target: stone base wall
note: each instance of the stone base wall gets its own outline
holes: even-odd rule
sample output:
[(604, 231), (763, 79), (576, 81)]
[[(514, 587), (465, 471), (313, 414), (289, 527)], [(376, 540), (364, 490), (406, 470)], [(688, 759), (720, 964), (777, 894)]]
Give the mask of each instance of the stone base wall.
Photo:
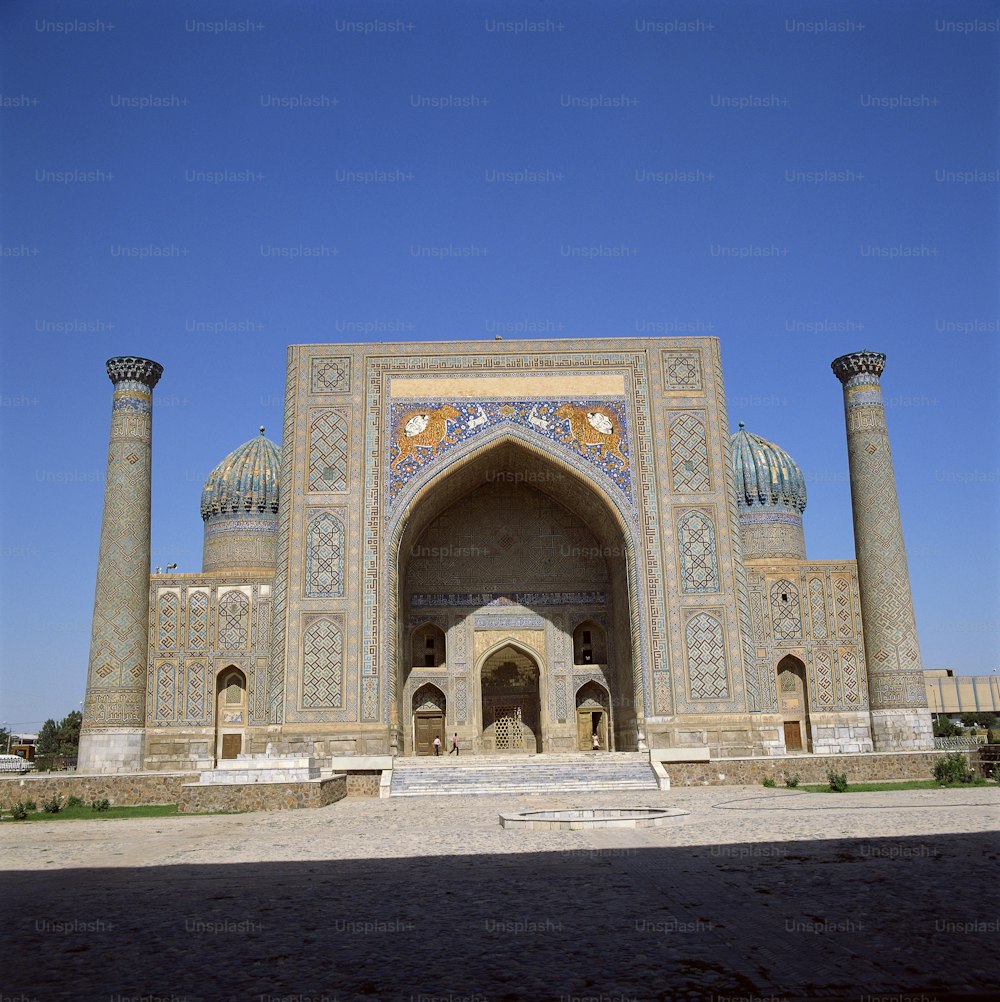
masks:
[(327, 779), (282, 783), (221, 784), (215, 785), (192, 783), (183, 786), (179, 800), (179, 813), (208, 813), (212, 812), (285, 810), (323, 807), (338, 801), (347, 795), (347, 781), (345, 775), (337, 775)]
[(186, 728), (146, 728), (144, 771), (175, 771), (200, 770), (213, 767), (216, 742), (216, 735), (214, 727), (190, 727)]
[[(875, 753), (855, 755), (791, 755), (766, 758), (740, 758), (720, 759), (699, 763), (663, 763), (673, 786), (718, 785), (761, 785), (765, 778), (771, 778), (782, 787), (786, 776), (797, 775), (802, 784), (826, 783), (828, 770), (846, 774), (849, 783), (904, 780), (932, 779), (934, 763), (946, 753), (939, 752)], [(977, 752), (961, 752), (975, 769)]]
[(72, 796), (80, 797), (87, 804), (96, 799), (107, 799), (114, 806), (127, 806), (171, 804), (180, 802), (182, 785), (196, 781), (199, 776), (191, 773), (162, 773), (102, 774), (55, 773), (31, 776), (0, 776), (0, 808), (9, 809), (17, 801), (34, 800), (40, 809), (43, 802), (57, 795), (67, 799)]
[(380, 789), (381, 771), (377, 770), (346, 772), (346, 791), (347, 795), (378, 798)]
[(779, 714), (765, 714), (761, 713), (751, 716), (751, 732), (753, 740), (753, 756), (764, 756), (785, 755), (783, 720)]
[(928, 708), (916, 708), (914, 709), (879, 709), (871, 711), (872, 731), (875, 747), (879, 751), (903, 751), (933, 749), (934, 745), (932, 717)]
[(738, 757), (764, 754), (762, 742), (766, 743), (768, 737), (767, 728), (761, 733), (749, 714), (689, 715), (667, 722), (652, 720), (646, 722), (646, 747), (659, 748), (709, 747), (712, 757)]
[(834, 713), (812, 713), (810, 717), (812, 751), (816, 754), (828, 755), (860, 753), (869, 753), (874, 750), (868, 711), (845, 712)]
[(119, 773), (140, 771), (143, 767), (144, 730), (140, 728), (100, 729), (86, 730), (81, 735), (78, 753), (78, 767), (88, 772)]
[(336, 756), (351, 755), (389, 755), (389, 732), (387, 727), (354, 731), (342, 729), (346, 725), (336, 725), (336, 731), (330, 734), (330, 729), (320, 733), (310, 729), (297, 730), (287, 725), (279, 729), (257, 728), (248, 733), (246, 752), (263, 755), (269, 742), (274, 754), (315, 758), (323, 765), (323, 760)]

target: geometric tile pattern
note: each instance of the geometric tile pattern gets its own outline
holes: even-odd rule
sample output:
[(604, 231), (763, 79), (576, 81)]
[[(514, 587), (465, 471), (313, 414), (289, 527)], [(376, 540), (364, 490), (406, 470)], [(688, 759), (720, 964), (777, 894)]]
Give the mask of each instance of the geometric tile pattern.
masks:
[(284, 471), (283, 497), (288, 510), (282, 513), (279, 521), (275, 575), (272, 588), (272, 611), (271, 647), (267, 672), (267, 716), (269, 724), (281, 724), (285, 718), (289, 684), (286, 662), (286, 647), (288, 623), (287, 613), (289, 597), (291, 513), (295, 504), (296, 484), (294, 480), (293, 458), (295, 449), (296, 401), (300, 375), (297, 366), (288, 363), (286, 371), (281, 467)]
[(243, 593), (237, 590), (233, 590), (226, 593), (219, 603), (218, 614), (218, 646), (220, 650), (246, 650), (249, 645), (249, 601)]
[(851, 638), (854, 634), (853, 621), (851, 605), (851, 589), (847, 580), (843, 578), (838, 578), (835, 583), (834, 588), (836, 615), (837, 630), (839, 638)]
[(185, 719), (192, 723), (202, 723), (211, 720), (211, 708), (208, 704), (207, 696), (210, 690), (210, 671), (204, 663), (197, 662), (186, 665), (187, 684), (186, 689), (186, 700)]
[(188, 626), (187, 649), (192, 650), (205, 650), (207, 646), (208, 614), (209, 602), (208, 595), (204, 592), (199, 591), (190, 595), (188, 602)]
[(863, 704), (858, 675), (857, 656), (852, 652), (846, 652), (841, 655), (841, 675), (843, 691), (843, 703), (848, 705), (859, 706)]
[(719, 591), (719, 585), (714, 524), (706, 514), (697, 510), (691, 510), (678, 519), (676, 534), (680, 558), (681, 590), (687, 594)]
[(465, 723), (467, 716), (467, 682), (465, 678), (460, 678), (455, 681), (455, 703), (456, 719), (458, 723)]
[(305, 597), (342, 597), (344, 593), (345, 529), (341, 520), (328, 512), (322, 512), (309, 523), (306, 547), (306, 580)]
[(661, 351), (664, 389), (668, 391), (688, 391), (694, 393), (701, 393), (703, 389), (703, 382), (700, 353), (696, 351), (666, 350)]
[(176, 665), (169, 663), (162, 663), (156, 668), (155, 687), (156, 696), (155, 713), (156, 722), (170, 722), (174, 720), (176, 709), (175, 702), (178, 691)]
[(729, 682), (722, 625), (716, 617), (706, 613), (698, 613), (687, 622), (685, 633), (688, 661), (688, 685), (691, 699), (729, 699)]
[(342, 699), (343, 638), (341, 629), (333, 620), (323, 618), (316, 620), (309, 625), (303, 636), (303, 645), (300, 706), (304, 709), (326, 709), (339, 707)]
[(348, 458), (349, 424), (344, 414), (336, 410), (323, 410), (314, 414), (309, 430), (309, 469), (308, 490), (320, 492), (345, 492), (348, 486)]
[(826, 650), (815, 651), (811, 692), (815, 709), (824, 710), (832, 708), (837, 703), (835, 682), (833, 674), (832, 653)]
[(770, 590), (770, 601), (773, 631), (773, 636), (777, 641), (802, 638), (802, 626), (798, 590), (789, 580), (784, 579), (774, 583)]
[(351, 360), (348, 356), (340, 358), (317, 358), (312, 360), (310, 379), (310, 393), (314, 395), (329, 393), (349, 392), (350, 388)]
[(690, 414), (682, 414), (670, 423), (670, 448), (671, 470), (673, 490), (678, 493), (703, 493), (711, 490), (711, 476), (705, 427), (702, 421)]
[(824, 582), (822, 578), (814, 577), (809, 579), (808, 589), (811, 629), (814, 639), (826, 639), (829, 635), (829, 629), (826, 606)]
[(379, 717), (379, 705), (378, 696), (379, 692), (378, 677), (369, 675), (362, 678), (362, 695), (361, 716), (363, 721), (377, 721)]
[(176, 593), (166, 592), (160, 595), (158, 605), (158, 646), (160, 650), (171, 651), (178, 649), (178, 631), (179, 605)]

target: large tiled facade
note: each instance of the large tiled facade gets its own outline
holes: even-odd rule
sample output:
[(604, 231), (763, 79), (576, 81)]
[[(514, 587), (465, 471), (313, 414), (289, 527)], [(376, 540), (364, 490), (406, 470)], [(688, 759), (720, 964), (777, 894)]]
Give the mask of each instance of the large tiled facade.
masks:
[[(802, 516), (806, 500), (803, 473), (785, 452), (742, 428), (731, 437), (716, 338), (292, 346), (289, 350), (281, 453), (262, 433), (227, 456), (209, 478), (202, 496), (206, 551), (202, 573), (150, 576), (147, 630), (142, 630), (142, 700), (126, 723), (103, 711), (110, 698), (103, 674), (119, 566), (102, 547), (81, 765), (104, 770), (202, 768), (241, 752), (328, 756), (428, 753), (436, 734), (447, 749), (457, 733), (463, 754), (708, 746), (714, 756), (771, 755), (794, 751), (834, 754), (929, 747), (929, 715), (908, 680), (920, 667), (908, 590), (864, 597), (864, 583), (886, 573), (871, 561), (889, 560), (895, 581), (908, 581), (898, 514), (857, 516), (873, 506), (855, 496), (856, 530), (880, 536), (877, 556), (858, 541), (868, 563), (807, 561)], [(865, 491), (896, 499), (887, 439), (856, 445)], [(148, 482), (144, 500), (110, 501), (116, 534), (148, 535)], [(857, 353), (865, 406), (880, 411), (878, 355)], [(865, 636), (877, 622), (881, 660), (872, 672)], [(870, 693), (875, 680), (880, 718), (873, 729)], [(106, 675), (121, 687), (120, 665)]]

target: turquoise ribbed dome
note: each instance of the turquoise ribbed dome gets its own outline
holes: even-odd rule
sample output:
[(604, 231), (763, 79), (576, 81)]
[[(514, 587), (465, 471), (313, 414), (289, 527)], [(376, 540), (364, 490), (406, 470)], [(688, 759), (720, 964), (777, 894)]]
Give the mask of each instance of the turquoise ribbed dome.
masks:
[(806, 485), (801, 469), (785, 451), (773, 443), (746, 431), (744, 424), (740, 423), (738, 432), (732, 436), (732, 456), (735, 475), (738, 505), (743, 508), (758, 506), (783, 506), (801, 513), (806, 508)]
[(201, 497), (201, 514), (204, 521), (219, 515), (276, 515), (278, 507), (280, 468), (281, 459), (278, 445), (264, 437), (264, 429), (262, 425), (259, 435), (235, 449), (211, 472), (205, 483)]

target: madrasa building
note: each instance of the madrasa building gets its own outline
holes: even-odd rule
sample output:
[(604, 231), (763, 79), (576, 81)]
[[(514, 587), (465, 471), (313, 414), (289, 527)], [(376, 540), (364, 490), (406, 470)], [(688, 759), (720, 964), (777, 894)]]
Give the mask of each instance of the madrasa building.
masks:
[(787, 452), (743, 427), (730, 434), (717, 338), (294, 345), (288, 349), (282, 447), (259, 432), (211, 471), (200, 497), (205, 543), (201, 573), (150, 573), (152, 397), (163, 367), (147, 359), (117, 356), (106, 363), (113, 389), (109, 453), (79, 767), (84, 771), (201, 770), (241, 754), (416, 756), (457, 734), (465, 754), (564, 754), (584, 750), (708, 749), (712, 757), (926, 750), (933, 744), (880, 385), (885, 355), (863, 350), (832, 362), (844, 399), (856, 551), (853, 559), (809, 561), (804, 536), (805, 476)]

